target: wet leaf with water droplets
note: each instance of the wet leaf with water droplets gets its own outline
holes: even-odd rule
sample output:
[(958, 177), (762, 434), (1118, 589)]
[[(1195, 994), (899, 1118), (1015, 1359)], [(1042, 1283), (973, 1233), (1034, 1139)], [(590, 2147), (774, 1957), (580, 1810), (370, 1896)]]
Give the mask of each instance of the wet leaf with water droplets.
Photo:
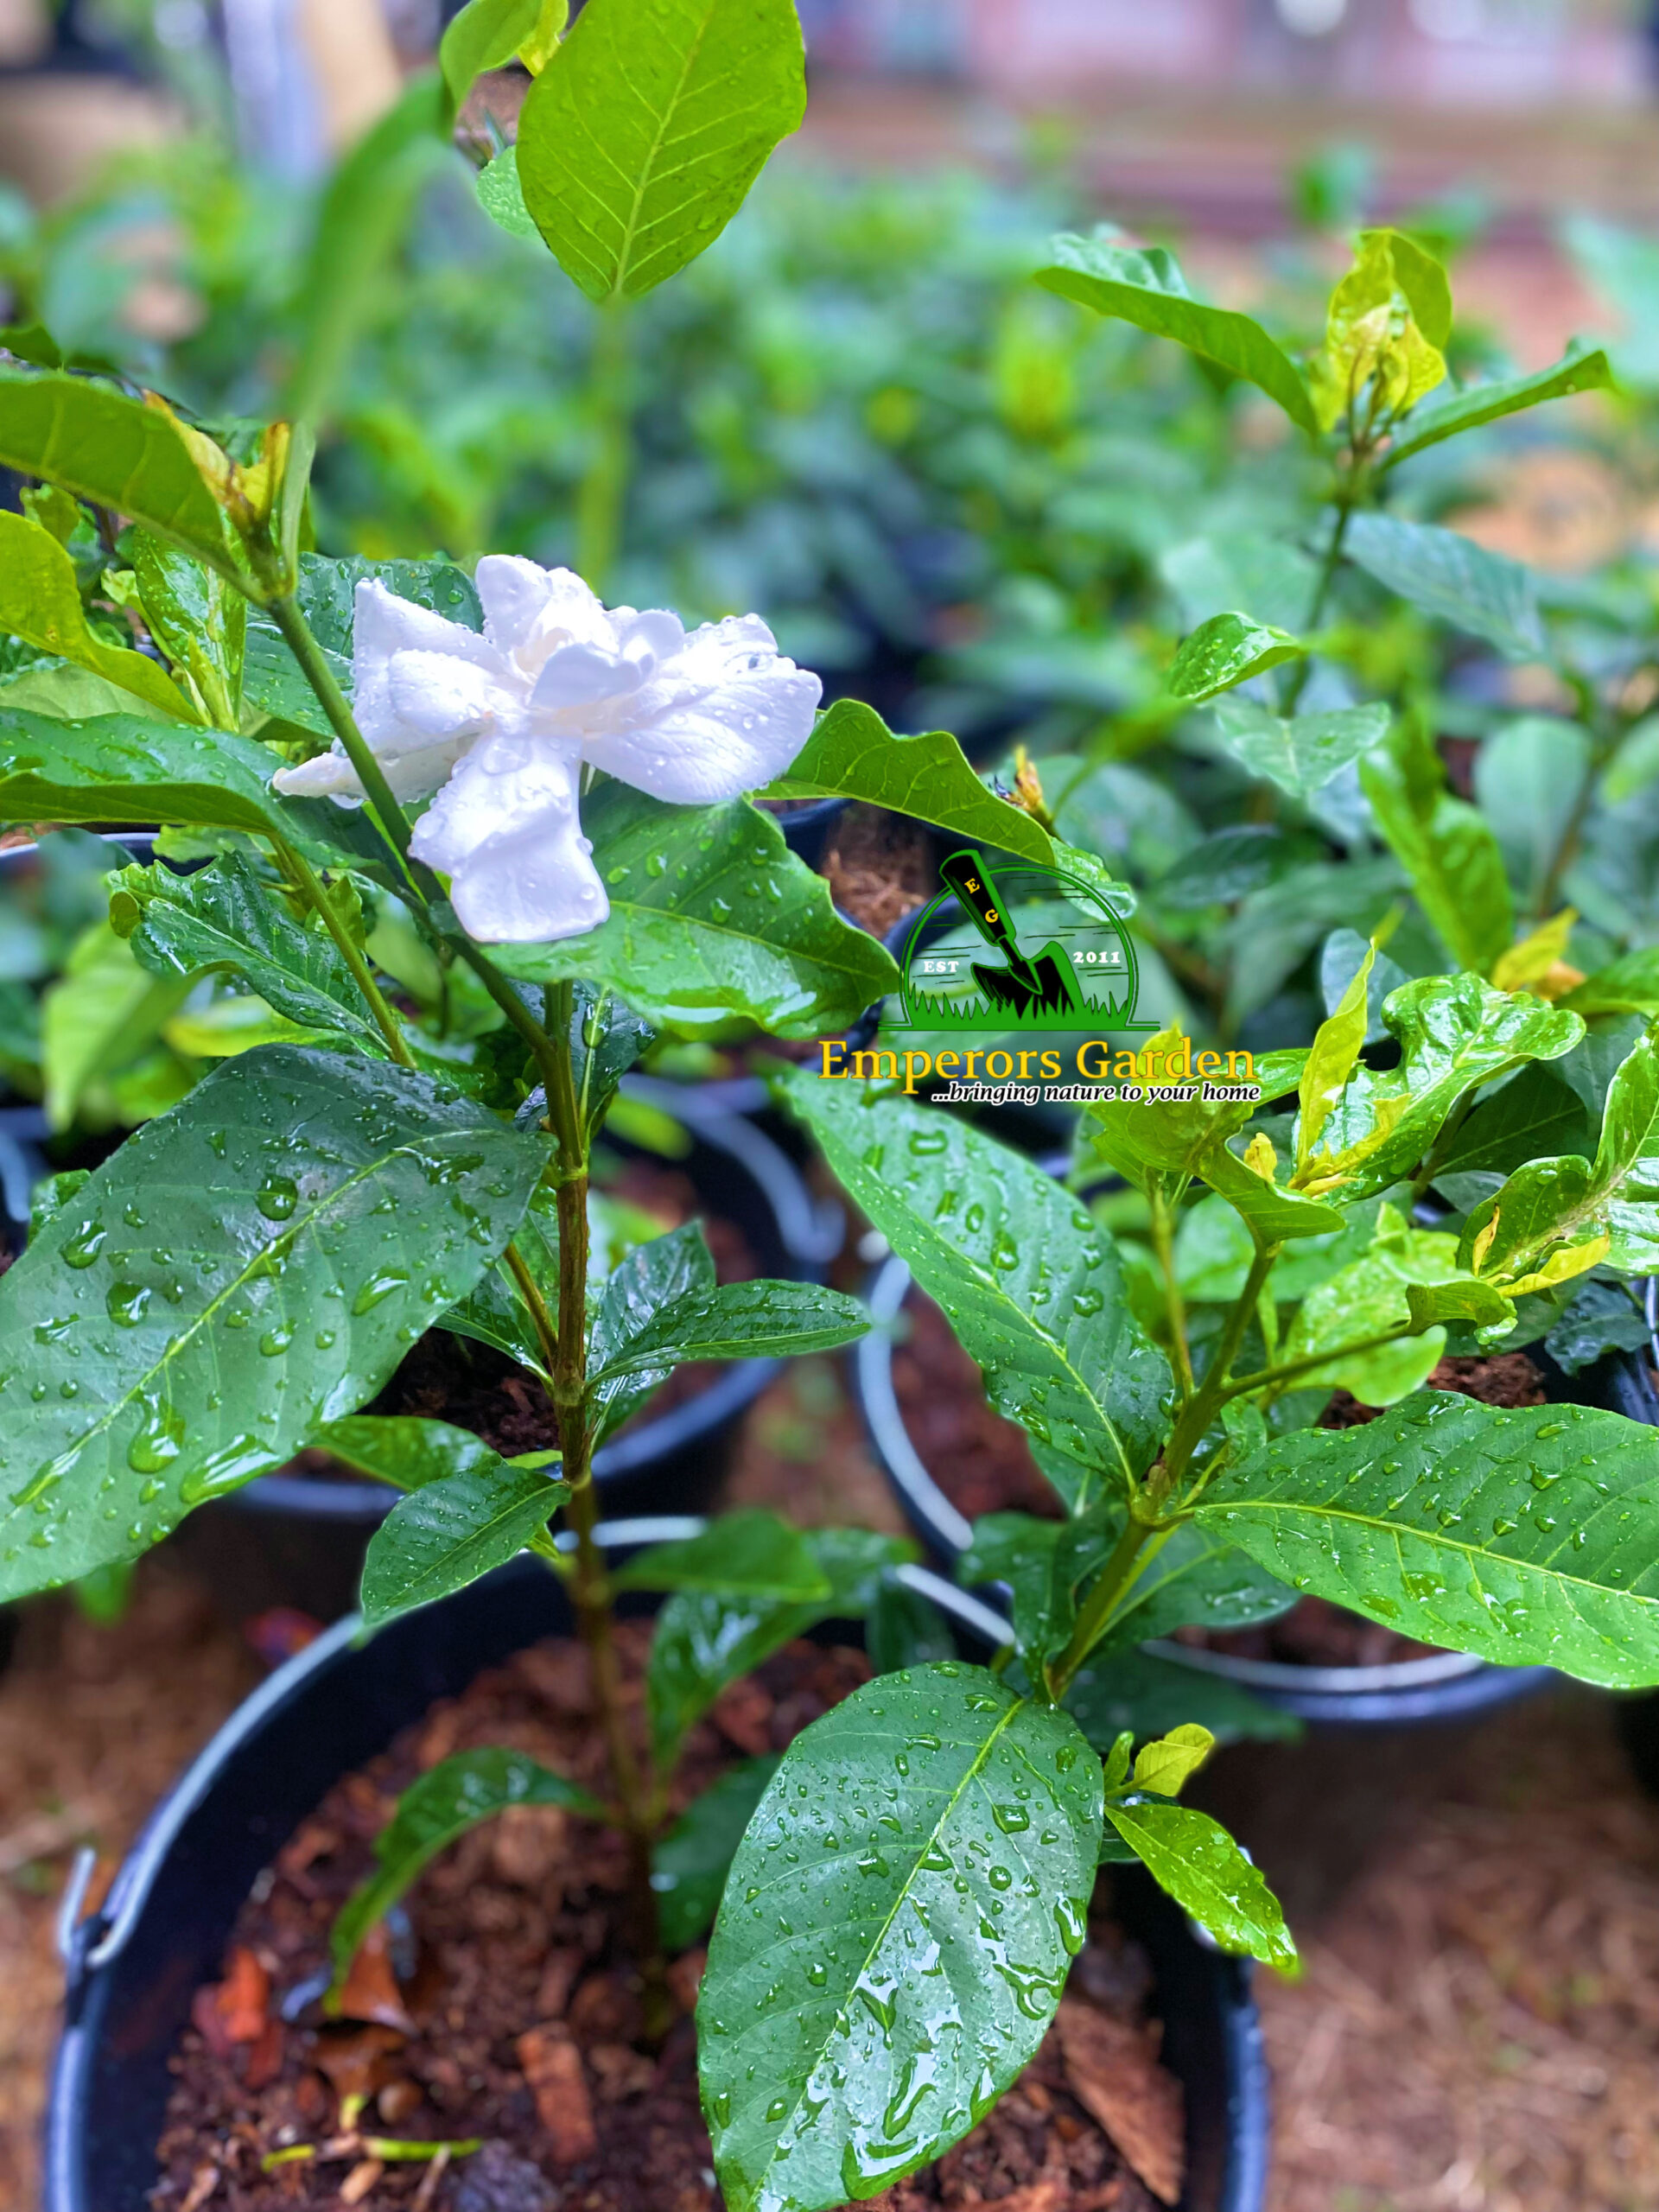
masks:
[[(374, 1395), (417, 1334), (475, 1281), (516, 1227), (543, 1159), (543, 1148), (423, 1076), (378, 1060), (269, 1046), (213, 1072), (177, 1106), (132, 1137), (67, 1198), (0, 1282), (0, 1335), (10, 1353), (0, 1388), (0, 1597), (19, 1596), (142, 1553), (191, 1508), (289, 1459), (315, 1423), (346, 1414)], [(431, 1178), (431, 1165), (472, 1163), (452, 1179)], [(55, 1387), (67, 1377), (80, 1386), (69, 1399)]]
[[(1509, 1665), (1546, 1664), (1610, 1688), (1635, 1688), (1659, 1681), (1659, 1446), (1652, 1429), (1611, 1413), (1569, 1404), (1502, 1410), (1452, 1393), (1418, 1392), (1370, 1423), (1340, 1433), (1306, 1431), (1272, 1440), (1219, 1473), (1198, 1503), (1198, 1524), (1249, 1553), (1291, 1586), (1351, 1608), (1408, 1636)], [(1538, 1489), (1551, 1492), (1543, 1527), (1534, 1517)]]
[[(698, 2008), (701, 2078), (721, 2182), (732, 2212), (803, 2212), (872, 2196), (939, 2155), (978, 2120), (1035, 2052), (1057, 2006), (1094, 1882), (1102, 1811), (1101, 1770), (1066, 1715), (1028, 1703), (983, 1669), (948, 1663), (880, 1677), (807, 1728), (789, 1748), (739, 1847), (715, 1930)], [(995, 1807), (1027, 1813), (1027, 1826), (995, 1818)], [(877, 1818), (877, 1807), (902, 1823), (899, 1834)], [(779, 2120), (766, 2115), (780, 2094), (787, 2105)]]

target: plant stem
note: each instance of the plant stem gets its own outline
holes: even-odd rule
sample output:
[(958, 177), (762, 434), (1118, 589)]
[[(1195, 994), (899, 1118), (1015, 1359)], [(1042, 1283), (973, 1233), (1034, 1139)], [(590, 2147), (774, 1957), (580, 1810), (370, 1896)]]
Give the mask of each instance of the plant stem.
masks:
[(589, 369), (588, 401), (590, 455), (577, 494), (577, 569), (593, 589), (602, 597), (619, 551), (632, 454), (632, 392), (629, 309), (619, 300), (598, 309)]
[(375, 980), (367, 961), (334, 906), (318, 876), (303, 856), (293, 846), (279, 841), (276, 849), (282, 866), (288, 870), (328, 931), (356, 982), (394, 1061), (411, 1069), (416, 1064), (397, 1020)]
[(1271, 1366), (1228, 1383), (1219, 1394), (1224, 1402), (1251, 1391), (1294, 1380), (1317, 1369), (1386, 1346), (1416, 1333), (1408, 1322), (1357, 1342), (1275, 1366)]
[(1050, 1694), (1058, 1703), (1109, 1623), (1122, 1597), (1132, 1585), (1145, 1563), (1141, 1554), (1154, 1538), (1160, 1547), (1171, 1532), (1141, 1516), (1133, 1510), (1114, 1551), (1089, 1593), (1064, 1652), (1045, 1670)]
[(1173, 1227), (1168, 1204), (1161, 1187), (1154, 1185), (1149, 1193), (1151, 1238), (1164, 1281), (1165, 1297), (1179, 1377), (1184, 1399), (1192, 1397), (1195, 1385), (1188, 1340), (1185, 1307), (1176, 1270), (1173, 1246)]
[(397, 856), (404, 874), (414, 880), (413, 865), (409, 859), (410, 829), (380, 764), (356, 724), (354, 715), (295, 596), (289, 596), (271, 601), (270, 610), (342, 745), (365, 791), (378, 828)]
[(1214, 1354), (1196, 1391), (1180, 1414), (1165, 1453), (1159, 1492), (1166, 1497), (1178, 1487), (1200, 1439), (1228, 1395), (1227, 1378), (1280, 1248), (1258, 1241), (1246, 1284), (1230, 1310)]

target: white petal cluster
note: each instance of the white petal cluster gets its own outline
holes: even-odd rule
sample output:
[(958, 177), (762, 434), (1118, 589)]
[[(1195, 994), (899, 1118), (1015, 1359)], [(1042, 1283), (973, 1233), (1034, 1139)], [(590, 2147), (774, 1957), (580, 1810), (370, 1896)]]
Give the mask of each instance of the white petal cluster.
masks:
[[(493, 555), (480, 561), (475, 579), (486, 619), (482, 635), (392, 594), (376, 579), (356, 587), (353, 667), (356, 721), (400, 801), (438, 795), (414, 827), (413, 855), (451, 877), (451, 899), (461, 924), (480, 942), (547, 942), (590, 931), (607, 918), (609, 903), (582, 831), (577, 799), (585, 762), (668, 802), (696, 805), (760, 786), (789, 766), (809, 736), (822, 685), (779, 652), (770, 628), (756, 615), (733, 617), (687, 633), (677, 616), (662, 610), (607, 609), (577, 575), (520, 558)], [(338, 740), (332, 752), (276, 775), (282, 791), (360, 804), (363, 789)]]

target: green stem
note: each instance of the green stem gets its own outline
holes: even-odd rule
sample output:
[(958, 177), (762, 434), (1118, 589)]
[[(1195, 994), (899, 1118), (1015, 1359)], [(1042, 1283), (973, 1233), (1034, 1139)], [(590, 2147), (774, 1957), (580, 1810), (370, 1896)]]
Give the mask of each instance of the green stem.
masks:
[(1418, 1333), (1409, 1322), (1352, 1344), (1262, 1370), (1228, 1383), (1219, 1394), (1224, 1402), (1255, 1390), (1285, 1383), (1322, 1367), (1372, 1351)]
[(1166, 1451), (1156, 1492), (1160, 1500), (1179, 1488), (1195, 1449), (1228, 1395), (1227, 1378), (1280, 1248), (1258, 1242), (1246, 1284), (1229, 1313), (1214, 1354), (1196, 1391), (1181, 1413)]
[(1132, 1507), (1130, 1516), (1115, 1549), (1090, 1591), (1064, 1652), (1046, 1670), (1047, 1686), (1053, 1701), (1059, 1702), (1082, 1664), (1104, 1632), (1121, 1600), (1147, 1563), (1141, 1555), (1154, 1538), (1159, 1548), (1173, 1530), (1158, 1529), (1153, 1522), (1141, 1517)]
[(1183, 1398), (1191, 1398), (1195, 1386), (1188, 1339), (1185, 1306), (1177, 1274), (1173, 1246), (1173, 1228), (1168, 1205), (1161, 1187), (1154, 1184), (1149, 1193), (1151, 1238), (1164, 1283), (1166, 1306)]
[(400, 1027), (378, 985), (368, 963), (334, 905), (316, 874), (298, 850), (283, 841), (275, 841), (281, 865), (288, 871), (324, 925), (347, 965), (396, 1063), (410, 1068), (416, 1065)]
[(272, 601), (270, 610), (342, 745), (368, 800), (376, 825), (392, 850), (404, 874), (414, 881), (414, 868), (409, 858), (410, 829), (380, 764), (356, 724), (354, 715), (296, 598), (289, 596)]
[(626, 499), (632, 461), (631, 328), (629, 309), (619, 300), (599, 308), (589, 368), (588, 406), (590, 454), (577, 494), (577, 569), (594, 592), (603, 596), (620, 550)]

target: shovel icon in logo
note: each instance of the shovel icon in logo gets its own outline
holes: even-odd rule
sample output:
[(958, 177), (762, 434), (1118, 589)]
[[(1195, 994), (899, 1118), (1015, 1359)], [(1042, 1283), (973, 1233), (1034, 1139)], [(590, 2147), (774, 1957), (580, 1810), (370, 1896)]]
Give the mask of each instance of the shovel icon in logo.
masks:
[(1078, 989), (1065, 947), (1055, 940), (1029, 959), (1019, 950), (1006, 917), (1004, 905), (995, 881), (980, 853), (965, 849), (949, 856), (940, 864), (939, 874), (988, 944), (1001, 955), (1006, 965), (972, 963), (973, 977), (992, 1006), (1006, 1008), (1016, 1014), (1074, 1013), (1085, 1020), (1092, 1011)]

